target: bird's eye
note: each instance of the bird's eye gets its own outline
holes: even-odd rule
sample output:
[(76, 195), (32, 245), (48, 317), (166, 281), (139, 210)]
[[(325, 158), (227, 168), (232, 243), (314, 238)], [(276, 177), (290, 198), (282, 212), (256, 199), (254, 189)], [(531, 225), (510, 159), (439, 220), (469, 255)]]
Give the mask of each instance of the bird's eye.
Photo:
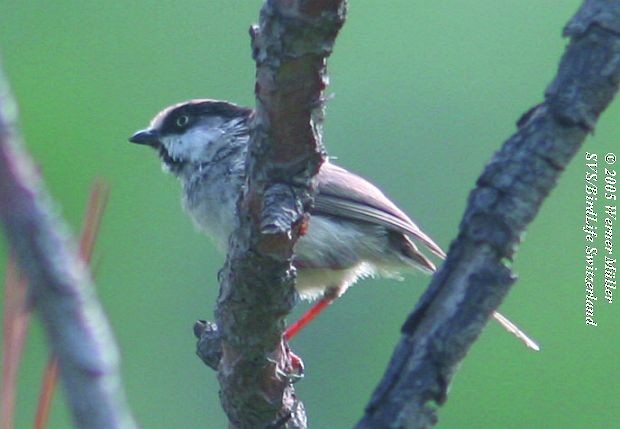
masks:
[(189, 121), (189, 117), (186, 115), (181, 115), (176, 119), (176, 123), (177, 127), (181, 128), (185, 126)]

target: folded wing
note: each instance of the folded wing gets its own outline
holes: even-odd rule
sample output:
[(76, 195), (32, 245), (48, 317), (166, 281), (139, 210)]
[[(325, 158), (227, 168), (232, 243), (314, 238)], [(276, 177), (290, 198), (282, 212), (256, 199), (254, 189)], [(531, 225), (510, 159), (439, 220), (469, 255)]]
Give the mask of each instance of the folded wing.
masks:
[(318, 192), (315, 199), (315, 204), (313, 212), (377, 224), (381, 225), (390, 230), (404, 234), (422, 243), (433, 253), (440, 257), (445, 259), (445, 252), (429, 237), (403, 212), (394, 204), (375, 186), (361, 177), (333, 164), (327, 162), (321, 166), (318, 176)]

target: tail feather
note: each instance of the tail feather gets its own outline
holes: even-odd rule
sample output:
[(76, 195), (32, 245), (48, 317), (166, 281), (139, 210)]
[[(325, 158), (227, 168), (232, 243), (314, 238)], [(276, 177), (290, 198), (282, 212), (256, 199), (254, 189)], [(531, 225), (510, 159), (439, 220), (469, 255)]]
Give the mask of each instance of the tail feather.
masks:
[(512, 322), (504, 316), (498, 312), (494, 312), (493, 316), (497, 322), (498, 322), (509, 332), (516, 336), (520, 340), (529, 348), (535, 351), (539, 351), (540, 349), (539, 345), (517, 326)]

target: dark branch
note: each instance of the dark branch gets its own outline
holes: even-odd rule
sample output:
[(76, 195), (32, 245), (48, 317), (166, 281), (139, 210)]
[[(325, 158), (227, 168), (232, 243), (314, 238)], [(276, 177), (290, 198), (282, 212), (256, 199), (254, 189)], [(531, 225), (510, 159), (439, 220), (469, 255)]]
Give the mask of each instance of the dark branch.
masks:
[(385, 428), (427, 428), (436, 422), (435, 404), (441, 405), (446, 400), (447, 388), (459, 364), (515, 281), (509, 265), (514, 256), (523, 233), (556, 183), (559, 176), (579, 149), (588, 133), (592, 131), (599, 116), (615, 95), (620, 77), (620, 2), (588, 0), (564, 29), (564, 34), (572, 39), (561, 61), (557, 76), (547, 89), (544, 102), (530, 110), (518, 123), (518, 130), (495, 155), (483, 172), (470, 196), (457, 239), (452, 243), (447, 259), (435, 276), (430, 286), (402, 328), (402, 336), (386, 372), (356, 429)]
[(29, 279), (29, 292), (55, 354), (59, 360), (63, 384), (76, 428), (89, 429), (131, 429), (136, 427), (126, 403), (118, 371), (119, 355), (110, 327), (95, 295), (94, 286), (87, 269), (80, 258), (63, 222), (56, 214), (48, 194), (31, 161), (24, 151), (17, 130), (17, 109), (3, 75), (0, 70), (0, 219), (3, 223), (10, 246), (14, 249), (20, 266)]
[[(218, 332), (211, 344), (221, 343), (221, 358), (218, 369), (222, 403), (232, 427), (239, 429), (277, 427), (306, 428), (304, 408), (296, 397), (288, 374), (293, 373), (291, 357), (282, 339), (285, 317), (290, 311), (296, 298), (294, 288), (295, 272), (291, 265), (294, 245), (313, 199), (315, 175), (324, 159), (324, 151), (321, 139), (321, 122), (323, 114), (323, 91), (326, 85), (325, 64), (345, 16), (345, 0), (267, 0), (261, 10), (260, 25), (251, 29), (253, 56), (257, 64), (256, 109), (253, 119), (247, 165), (247, 185), (238, 205), (240, 224), (231, 238), (227, 261), (223, 271), (216, 313)], [(199, 334), (206, 330), (198, 328)]]

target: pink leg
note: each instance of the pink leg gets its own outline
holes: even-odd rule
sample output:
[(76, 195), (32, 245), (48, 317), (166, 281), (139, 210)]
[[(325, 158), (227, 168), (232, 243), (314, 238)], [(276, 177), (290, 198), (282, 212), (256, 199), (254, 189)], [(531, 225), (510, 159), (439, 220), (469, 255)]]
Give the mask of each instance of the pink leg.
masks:
[(297, 333), (307, 325), (321, 312), (330, 304), (333, 302), (336, 297), (329, 295), (324, 297), (310, 308), (307, 312), (303, 314), (301, 318), (287, 328), (284, 334), (284, 338), (287, 342), (294, 337)]

